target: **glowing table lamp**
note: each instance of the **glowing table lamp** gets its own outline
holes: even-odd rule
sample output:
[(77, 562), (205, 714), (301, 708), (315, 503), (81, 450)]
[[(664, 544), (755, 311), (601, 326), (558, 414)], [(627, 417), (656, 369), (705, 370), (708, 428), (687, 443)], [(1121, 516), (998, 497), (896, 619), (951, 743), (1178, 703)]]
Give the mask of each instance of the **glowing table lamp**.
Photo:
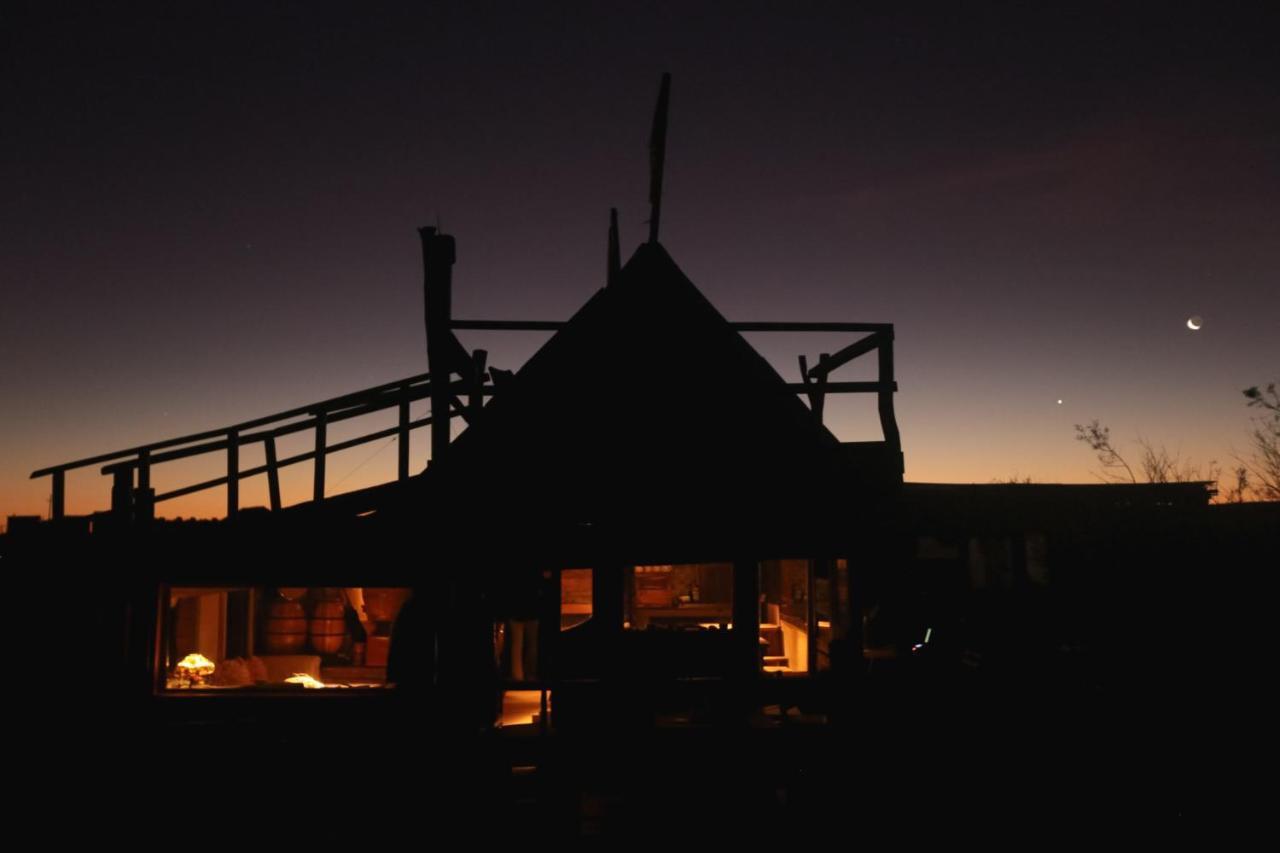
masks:
[(216, 668), (214, 663), (198, 653), (193, 653), (188, 655), (177, 664), (176, 669), (179, 676), (186, 679), (191, 687), (201, 686), (206, 677), (213, 674)]

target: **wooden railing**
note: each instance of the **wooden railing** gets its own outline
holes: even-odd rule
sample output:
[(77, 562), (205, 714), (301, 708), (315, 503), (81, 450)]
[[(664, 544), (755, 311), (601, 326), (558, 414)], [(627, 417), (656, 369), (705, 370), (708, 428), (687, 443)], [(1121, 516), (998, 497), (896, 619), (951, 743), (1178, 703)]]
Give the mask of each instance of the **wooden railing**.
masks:
[[(152, 518), (155, 504), (223, 485), (227, 490), (227, 518), (234, 518), (239, 511), (239, 483), (246, 478), (266, 475), (271, 509), (281, 509), (279, 469), (307, 461), (314, 461), (313, 499), (325, 498), (325, 463), (327, 455), (391, 436), (399, 437), (398, 479), (409, 478), (409, 433), (432, 423), (432, 416), (410, 419), (410, 404), (430, 394), (430, 376), (422, 374), (237, 424), (43, 468), (32, 473), (31, 478), (46, 476), (52, 478), (51, 516), (55, 521), (64, 517), (66, 472), (102, 464), (101, 473), (113, 477), (112, 514), (132, 518)], [(159, 494), (151, 489), (151, 472), (154, 465), (216, 452), (226, 453), (226, 475)], [(399, 410), (398, 425), (333, 444), (327, 442), (327, 429), (330, 424), (392, 408)], [(275, 442), (281, 437), (310, 430), (314, 432), (314, 447), (309, 451), (279, 459)], [(242, 471), (239, 464), (240, 448), (260, 442), (264, 448), (265, 464)]]
[[(271, 510), (281, 510), (279, 469), (309, 461), (314, 462), (313, 501), (324, 500), (327, 455), (393, 436), (398, 439), (398, 481), (410, 478), (409, 439), (411, 431), (433, 424), (433, 415), (411, 419), (410, 404), (429, 397), (447, 408), (449, 418), (462, 417), (470, 423), (482, 406), (484, 397), (493, 396), (495, 375), (500, 384), (505, 372), (485, 370), (486, 352), (478, 349), (468, 356), (468, 375), (434, 387), (430, 375), (421, 374), (245, 422), (38, 469), (30, 477), (51, 477), (51, 519), (65, 518), (66, 472), (100, 464), (102, 474), (113, 478), (111, 506), (113, 516), (128, 521), (154, 518), (155, 504), (213, 488), (225, 487), (227, 519), (234, 519), (239, 511), (239, 483), (246, 478), (266, 475)], [(830, 333), (851, 332), (868, 334), (833, 354), (821, 354), (812, 366), (800, 355), (801, 383), (787, 383), (787, 389), (805, 396), (820, 422), (827, 393), (876, 393), (885, 449), (892, 455), (901, 474), (901, 442), (894, 412), (893, 325), (885, 324), (826, 322), (740, 322), (730, 324), (738, 332)], [(155, 495), (151, 483), (153, 466), (212, 453), (225, 453), (226, 474)], [(397, 425), (329, 445), (329, 425), (392, 408), (399, 410)], [(557, 331), (566, 324), (558, 321), (508, 321), (452, 320), (450, 329), (500, 331)], [(842, 382), (829, 380), (834, 370), (872, 351), (878, 355), (877, 381)], [(312, 450), (281, 458), (277, 455), (277, 438), (312, 430), (314, 437)], [(262, 443), (265, 464), (241, 470), (240, 448)], [(438, 439), (447, 442), (448, 429)]]

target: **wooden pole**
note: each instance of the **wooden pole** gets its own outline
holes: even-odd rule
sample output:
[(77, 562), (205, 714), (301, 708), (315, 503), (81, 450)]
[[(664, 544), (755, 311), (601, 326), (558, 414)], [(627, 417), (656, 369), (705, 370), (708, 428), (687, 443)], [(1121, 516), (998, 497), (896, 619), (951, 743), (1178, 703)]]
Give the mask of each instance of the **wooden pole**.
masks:
[(153, 520), (154, 516), (154, 493), (150, 484), (150, 452), (147, 448), (139, 451), (137, 471), (137, 485), (135, 495), (135, 520), (142, 522)]
[(816, 602), (816, 577), (819, 560), (809, 559), (807, 563), (806, 584), (806, 626), (808, 637), (806, 648), (806, 672), (812, 675), (817, 672), (817, 650), (818, 634)]
[(316, 414), (315, 437), (315, 453), (313, 491), (313, 500), (318, 503), (324, 500), (325, 492), (327, 429), (327, 411), (321, 410)]
[(671, 74), (664, 72), (654, 116), (649, 145), (650, 151), (650, 197), (651, 211), (649, 223), (649, 242), (654, 243), (658, 241), (661, 208), (668, 114)]
[(51, 516), (51, 520), (56, 521), (62, 520), (65, 516), (65, 471), (57, 470), (52, 473)]
[(904, 469), (901, 447), (901, 440), (894, 411), (894, 381), (893, 330), (891, 328), (879, 333), (881, 339), (878, 351), (879, 383), (881, 387), (878, 393), (878, 411), (884, 438), (895, 456), (897, 472), (900, 476)]
[(281, 503), (279, 477), (275, 440), (274, 436), (269, 436), (264, 441), (270, 505), (271, 511), (275, 512), (281, 510)]
[(227, 520), (233, 520), (238, 516), (239, 502), (239, 433), (235, 430), (229, 430), (227, 436)]
[(446, 456), (450, 438), (450, 396), (449, 381), (453, 371), (450, 358), (454, 343), (451, 327), (451, 298), (452, 268), (456, 258), (455, 240), (450, 236), (437, 234), (434, 227), (419, 228), (422, 245), (424, 273), (424, 317), (427, 341), (428, 366), (430, 375), (432, 429), (431, 434), (431, 464), (436, 464)]
[(483, 406), (484, 387), (487, 358), (487, 350), (478, 349), (473, 352), (472, 358), (473, 376), (473, 384), (469, 394), (468, 407), (469, 414), (467, 423), (474, 423)]
[(761, 670), (760, 634), (759, 567), (755, 560), (736, 560), (733, 567), (734, 582), (733, 589), (733, 624), (734, 644), (738, 651), (734, 675), (740, 674), (749, 680), (756, 678)]
[(399, 418), (397, 438), (398, 444), (398, 480), (405, 481), (410, 477), (410, 402), (408, 398), (408, 386), (406, 385), (403, 390), (404, 397), (399, 401)]
[(131, 468), (125, 467), (114, 470), (111, 498), (111, 511), (116, 522), (127, 523), (132, 519), (133, 473)]

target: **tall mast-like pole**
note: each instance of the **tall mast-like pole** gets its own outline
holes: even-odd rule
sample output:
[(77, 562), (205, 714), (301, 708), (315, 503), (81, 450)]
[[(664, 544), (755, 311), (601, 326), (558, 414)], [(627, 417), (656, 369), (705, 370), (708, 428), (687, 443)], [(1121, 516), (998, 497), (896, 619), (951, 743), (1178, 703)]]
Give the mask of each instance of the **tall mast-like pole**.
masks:
[(653, 122), (649, 146), (650, 150), (650, 195), (651, 213), (649, 221), (649, 243), (657, 242), (659, 230), (668, 115), (669, 95), (671, 77), (670, 73), (664, 73), (662, 79)]
[(453, 372), (453, 349), (456, 345), (452, 339), (451, 320), (451, 285), (452, 269), (455, 259), (455, 243), (452, 237), (438, 233), (434, 227), (419, 228), (422, 243), (424, 270), (424, 304), (431, 407), (431, 461), (436, 465), (446, 455), (450, 439), (450, 379)]

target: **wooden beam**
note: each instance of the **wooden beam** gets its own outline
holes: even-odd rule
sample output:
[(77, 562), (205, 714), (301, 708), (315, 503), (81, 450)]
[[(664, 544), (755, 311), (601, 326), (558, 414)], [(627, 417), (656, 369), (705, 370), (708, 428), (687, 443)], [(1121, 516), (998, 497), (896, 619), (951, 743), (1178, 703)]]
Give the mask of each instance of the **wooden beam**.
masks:
[[(894, 325), (885, 323), (840, 322), (779, 322), (738, 321), (729, 323), (730, 327), (739, 332), (860, 332), (871, 333), (892, 331)], [(568, 321), (486, 320), (455, 319), (451, 321), (450, 328), (457, 330), (504, 331), (558, 331), (566, 325)]]
[[(897, 390), (896, 382), (825, 382), (822, 387), (824, 393), (891, 393)], [(790, 390), (808, 393), (810, 389), (804, 382), (799, 383), (786, 383), (786, 387)]]
[(473, 421), (473, 414), (469, 406), (462, 401), (460, 397), (456, 396), (450, 396), (451, 411), (451, 415), (455, 414), (461, 416), (466, 425), (470, 426)]
[(461, 330), (515, 331), (557, 331), (567, 325), (566, 321), (513, 321), (491, 320), (451, 320), (450, 329)]
[(882, 339), (881, 333), (873, 333), (843, 348), (832, 355), (823, 354), (810, 372), (811, 377), (816, 378), (820, 375), (824, 376), (847, 363), (879, 347)]
[(892, 324), (876, 323), (828, 322), (731, 322), (730, 326), (740, 332), (875, 332), (892, 331)]

